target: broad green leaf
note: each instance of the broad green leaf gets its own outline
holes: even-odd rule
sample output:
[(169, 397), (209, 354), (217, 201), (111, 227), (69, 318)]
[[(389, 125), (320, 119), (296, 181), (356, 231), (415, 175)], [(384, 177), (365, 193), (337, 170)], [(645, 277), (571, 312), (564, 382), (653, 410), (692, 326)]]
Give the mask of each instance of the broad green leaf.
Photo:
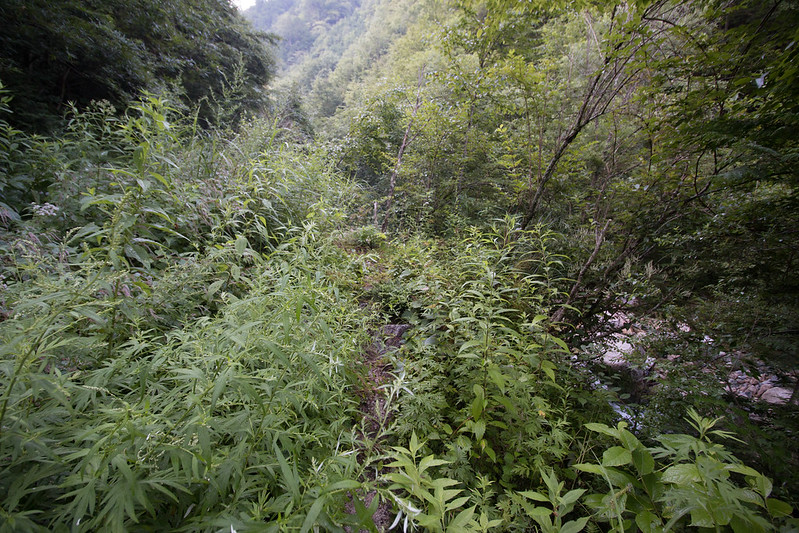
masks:
[(594, 464), (574, 464), (573, 468), (580, 471), (596, 474), (608, 479), (613, 486), (618, 487), (624, 487), (628, 485), (635, 485), (638, 481), (628, 474), (618, 469)]
[(619, 438), (626, 449), (632, 451), (636, 449), (643, 448), (642, 444), (633, 434), (628, 431), (624, 429), (619, 429)]
[(620, 466), (628, 464), (632, 461), (632, 455), (629, 450), (619, 446), (615, 446), (610, 448), (603, 453), (602, 466)]
[(84, 306), (80, 306), (73, 309), (74, 310), (69, 313), (76, 318), (84, 317), (89, 319), (94, 322), (98, 325), (103, 326), (107, 323), (106, 319), (97, 314), (93, 309)]
[[(431, 485), (437, 489), (442, 489), (453, 486), (459, 484), (459, 481), (449, 478), (437, 478), (432, 481)], [(462, 492), (459, 488), (456, 493)]]
[(547, 338), (551, 340), (561, 348), (563, 352), (564, 352), (568, 353), (569, 351), (567, 344), (561, 339), (557, 337), (551, 336)]
[(690, 526), (695, 527), (710, 528), (714, 526), (714, 521), (712, 517), (709, 512), (704, 509), (700, 508), (693, 508), (690, 513), (691, 519)]
[(500, 526), (504, 520), (500, 519), (489, 520), (488, 516), (485, 512), (481, 512), (479, 521), (479, 525), (482, 531), (487, 531), (492, 528)]
[(552, 510), (548, 508), (544, 507), (536, 507), (532, 509), (527, 511), (528, 516), (533, 518), (538, 517), (548, 517), (552, 514)]
[(750, 467), (744, 465), (738, 464), (728, 464), (730, 465), (725, 465), (725, 469), (730, 470), (728, 471), (739, 473), (745, 476), (750, 476), (756, 478), (762, 475), (758, 471)]
[(661, 480), (664, 483), (672, 483), (680, 485), (686, 485), (701, 481), (701, 476), (695, 464), (681, 464), (669, 467), (662, 475)]
[(743, 502), (747, 502), (764, 508), (764, 501), (762, 497), (756, 491), (749, 489), (735, 489), (734, 493), (737, 498)]
[[(496, 453), (494, 452), (493, 448), (489, 446), (485, 446), (484, 450), (486, 454), (490, 458), (492, 462), (496, 463), (497, 461)], [(480, 442), (485, 442), (485, 440), (484, 440)]]
[(793, 511), (792, 506), (785, 502), (778, 499), (773, 498), (769, 498), (765, 501), (769, 512), (773, 517), (777, 518), (786, 516), (790, 516)]
[(410, 451), (411, 456), (415, 456), (417, 451), (419, 450), (421, 446), (418, 440), (418, 438), (415, 432), (416, 431), (413, 431), (409, 445)]
[(536, 501), (545, 502), (549, 502), (549, 498), (538, 492), (534, 491), (525, 491), (518, 493), (521, 495), (529, 499)]
[(475, 347), (481, 346), (483, 343), (483, 341), (479, 339), (474, 339), (463, 343), (458, 351), (458, 355), (465, 351)]
[(767, 477), (763, 475), (758, 475), (755, 479), (755, 483), (756, 487), (760, 493), (764, 498), (768, 498), (772, 492), (773, 486), (771, 480)]
[(560, 500), (560, 504), (566, 506), (570, 505), (576, 502), (586, 491), (585, 489), (573, 489), (562, 496)]
[(585, 464), (574, 464), (573, 466), (576, 470), (594, 474), (599, 475), (604, 475), (605, 469), (600, 465), (595, 464), (591, 463), (587, 463)]
[(323, 509), (326, 502), (326, 496), (322, 495), (317, 499), (314, 502), (308, 512), (299, 532), (302, 533), (306, 533), (311, 530), (316, 523), (319, 515)]
[(430, 515), (423, 513), (421, 513), (417, 515), (416, 514), (415, 519), (419, 526), (421, 526), (426, 531), (441, 531), (440, 521), (438, 517)]
[(208, 301), (212, 299), (214, 295), (225, 282), (225, 280), (217, 280), (209, 285), (206, 293)]
[(545, 374), (549, 377), (552, 382), (556, 382), (555, 374), (555, 370), (556, 366), (553, 362), (546, 360), (541, 362), (541, 367)]
[(486, 426), (485, 420), (481, 420), (476, 421), (473, 425), (473, 432), (475, 436), (476, 440), (481, 440), (485, 434)]
[(163, 185), (168, 188), (170, 187), (170, 184), (168, 180), (161, 174), (154, 172), (149, 173), (154, 177)]
[(583, 426), (592, 431), (604, 434), (615, 438), (619, 438), (619, 432), (615, 429), (608, 426), (604, 424), (598, 423), (588, 423)]
[(449, 532), (457, 533), (465, 531), (474, 514), (476, 507), (476, 505), (460, 512), (448, 525), (446, 531)]
[(567, 522), (563, 524), (560, 530), (560, 533), (579, 533), (584, 528), (588, 521), (590, 517), (584, 517), (579, 519)]
[(595, 510), (603, 508), (603, 499), (605, 496), (605, 494), (597, 493), (591, 493), (593, 494), (586, 495), (583, 501), (586, 506), (590, 508)]
[(419, 466), (419, 472), (420, 474), (427, 470), (428, 468), (442, 465), (450, 463), (448, 461), (439, 459), (435, 459), (434, 455), (430, 455), (425, 457), (420, 461)]
[(236, 239), (235, 244), (235, 250), (239, 255), (243, 255), (248, 246), (248, 240), (243, 236), (239, 235)]
[(540, 473), (546, 485), (549, 492), (550, 498), (553, 499), (559, 495), (564, 485), (563, 481), (559, 483), (556, 474), (553, 472), (549, 472), (545, 469), (540, 469)]
[(650, 451), (641, 446), (632, 450), (632, 457), (633, 463), (640, 476), (645, 476), (653, 472), (655, 467), (655, 463)]
[(751, 520), (751, 515), (745, 517), (738, 513), (733, 516), (733, 517), (729, 524), (734, 533), (764, 533), (773, 529), (770, 521), (763, 520), (761, 524), (761, 520)]
[(657, 533), (662, 531), (662, 522), (660, 518), (651, 512), (645, 510), (636, 514), (635, 520), (636, 524), (642, 533)]
[(500, 390), (504, 395), (506, 384), (506, 378), (496, 366), (493, 366), (488, 369), (488, 375), (491, 382), (495, 384)]
[(666, 486), (663, 485), (660, 480), (658, 472), (653, 472), (641, 476), (641, 480), (645, 489), (652, 499), (653, 500), (658, 500), (661, 496)]
[(453, 510), (463, 507), (462, 506), (470, 500), (471, 496), (462, 496), (464, 497), (457, 498), (447, 503), (445, 508), (447, 512)]
[(475, 420), (479, 420), (483, 412), (484, 408), (484, 401), (481, 397), (476, 397), (472, 402), (470, 411), (471, 417)]
[(484, 398), (485, 396), (485, 392), (482, 386), (478, 384), (474, 384), (472, 388), (474, 395), (479, 398)]
[(717, 505), (713, 501), (709, 506), (709, 507), (714, 526), (725, 526), (729, 524), (733, 516), (733, 509), (727, 505), (725, 505), (721, 502)]

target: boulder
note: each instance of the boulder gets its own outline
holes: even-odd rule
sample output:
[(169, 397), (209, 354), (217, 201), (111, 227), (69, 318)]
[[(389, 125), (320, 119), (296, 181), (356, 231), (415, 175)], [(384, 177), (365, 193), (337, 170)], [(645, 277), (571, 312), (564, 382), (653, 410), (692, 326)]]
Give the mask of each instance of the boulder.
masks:
[(791, 398), (792, 392), (790, 389), (779, 387), (774, 387), (767, 390), (760, 396), (760, 400), (773, 404), (785, 404), (789, 402)]

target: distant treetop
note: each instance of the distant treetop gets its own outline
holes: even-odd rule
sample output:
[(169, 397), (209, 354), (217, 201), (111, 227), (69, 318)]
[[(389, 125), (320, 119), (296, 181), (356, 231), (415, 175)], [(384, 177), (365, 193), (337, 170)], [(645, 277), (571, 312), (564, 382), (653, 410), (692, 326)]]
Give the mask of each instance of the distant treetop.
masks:
[(156, 91), (166, 87), (180, 95), (186, 105), (201, 105), (201, 120), (214, 121), (214, 106), (221, 98), (234, 99), (233, 107), (240, 110), (256, 109), (265, 102), (264, 86), (273, 76), (275, 63), (269, 46), (273, 41), (271, 36), (254, 30), (226, 0), (218, 0), (5, 0), (0, 7), (3, 30), (0, 34), (0, 79), (15, 96), (13, 122), (24, 129), (46, 130), (56, 122), (69, 101), (82, 106), (93, 100), (104, 99), (121, 106), (144, 90)]

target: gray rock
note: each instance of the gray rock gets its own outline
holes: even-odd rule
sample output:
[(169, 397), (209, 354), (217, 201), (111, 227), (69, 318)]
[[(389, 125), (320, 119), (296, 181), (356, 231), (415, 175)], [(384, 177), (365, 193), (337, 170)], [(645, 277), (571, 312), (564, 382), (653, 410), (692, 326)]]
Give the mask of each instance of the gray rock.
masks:
[(767, 382), (764, 382), (759, 385), (755, 394), (755, 397), (758, 398), (762, 397), (766, 392), (772, 388), (771, 384)]
[(760, 400), (773, 404), (786, 404), (790, 400), (792, 393), (790, 389), (779, 387), (773, 387), (764, 392), (760, 398)]
[(606, 365), (616, 367), (620, 367), (627, 366), (628, 362), (626, 356), (618, 351), (611, 350), (604, 353), (603, 357), (603, 361)]

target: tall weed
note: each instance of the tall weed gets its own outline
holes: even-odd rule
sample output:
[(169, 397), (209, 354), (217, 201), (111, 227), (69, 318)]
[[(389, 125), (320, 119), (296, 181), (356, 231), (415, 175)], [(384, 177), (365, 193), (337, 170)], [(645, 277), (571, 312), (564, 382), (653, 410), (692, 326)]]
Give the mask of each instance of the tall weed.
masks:
[[(6, 228), (2, 252), (4, 320), (0, 322), (0, 513), (3, 531), (124, 531), (132, 529), (199, 531), (253, 527), (269, 531), (300, 530), (352, 521), (344, 512), (348, 492), (358, 488), (361, 468), (355, 453), (357, 402), (347, 391), (354, 381), (353, 357), (364, 341), (364, 312), (330, 272), (334, 268), (345, 277), (359, 277), (361, 269), (332, 244), (332, 229), (341, 223), (345, 205), (355, 196), (353, 187), (330, 171), (318, 154), (308, 154), (300, 164), (292, 147), (241, 155), (232, 143), (200, 137), (164, 100), (149, 96), (118, 122), (97, 121), (98, 115), (75, 117), (74, 136), (84, 136), (85, 175), (70, 187), (86, 186), (80, 207), (63, 203), (57, 224), (44, 215), (16, 219)], [(64, 182), (51, 187), (49, 199), (65, 198)], [(113, 138), (114, 157), (96, 155)], [(72, 166), (63, 166), (63, 176), (77, 171)]]

